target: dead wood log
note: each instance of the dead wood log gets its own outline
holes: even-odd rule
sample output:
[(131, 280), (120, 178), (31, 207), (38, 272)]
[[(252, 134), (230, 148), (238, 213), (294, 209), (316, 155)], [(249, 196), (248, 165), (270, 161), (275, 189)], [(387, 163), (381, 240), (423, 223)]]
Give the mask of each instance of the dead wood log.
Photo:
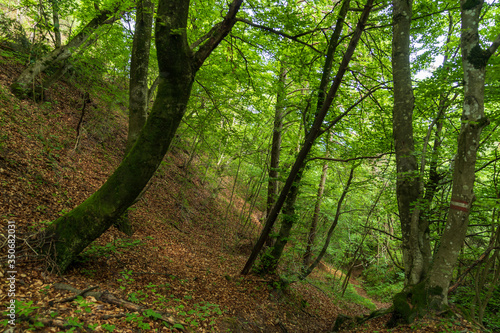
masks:
[[(118, 298), (111, 293), (107, 291), (101, 292), (91, 292), (98, 287), (94, 287), (88, 288), (82, 291), (67, 284), (61, 283), (54, 283), (53, 286), (55, 289), (62, 290), (66, 290), (75, 293), (76, 295), (65, 299), (60, 301), (52, 302), (51, 306), (54, 303), (60, 303), (66, 300), (71, 298), (75, 299), (79, 296), (85, 297), (92, 296), (98, 300), (109, 304), (116, 305), (120, 307), (124, 308), (132, 312), (138, 312), (140, 313), (150, 309), (134, 303)], [(159, 311), (153, 310), (162, 316), (159, 319), (168, 323), (172, 325), (179, 324), (187, 326), (185, 322), (177, 318), (173, 314), (163, 311)]]

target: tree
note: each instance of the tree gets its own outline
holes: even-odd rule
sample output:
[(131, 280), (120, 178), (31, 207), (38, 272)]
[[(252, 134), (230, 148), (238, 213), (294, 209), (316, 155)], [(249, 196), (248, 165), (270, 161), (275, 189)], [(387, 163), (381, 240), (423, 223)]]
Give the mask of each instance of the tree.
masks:
[[(483, 50), (480, 45), (478, 28), (483, 1), (461, 1), (461, 44), (464, 92), (464, 101), (462, 111), (460, 131), (457, 142), (457, 152), (454, 159), (451, 197), (446, 224), (440, 239), (439, 246), (432, 259), (432, 263), (429, 268), (430, 249), (422, 248), (422, 244), (428, 248), (427, 240), (422, 238), (428, 225), (425, 219), (419, 219), (421, 206), (416, 200), (404, 203), (406, 211), (412, 211), (409, 228), (402, 220), (403, 242), (410, 255), (405, 256), (405, 265), (412, 264), (409, 268), (405, 267), (406, 271), (411, 273), (407, 278), (405, 290), (394, 297), (395, 314), (409, 322), (419, 315), (431, 310), (441, 310), (448, 305), (448, 291), (459, 253), (462, 248), (466, 234), (471, 206), (475, 199), (474, 188), (477, 155), (482, 130), (489, 122), (484, 113), (484, 91), (486, 68), (489, 59), (500, 44), (500, 34), (487, 49)], [(408, 170), (414, 174), (413, 179), (419, 178), (414, 161)], [(411, 119), (406, 119), (407, 131), (412, 131)], [(405, 196), (408, 192), (398, 192), (398, 203), (404, 202), (399, 198)], [(395, 102), (400, 87), (396, 82), (395, 72)], [(432, 196), (435, 189), (434, 185), (427, 187)], [(404, 228), (408, 227), (410, 237), (405, 236)], [(410, 15), (401, 15), (406, 22)], [(394, 35), (398, 35), (396, 23)], [(395, 0), (395, 19), (397, 9)], [(413, 261), (406, 260), (413, 257)], [(420, 189), (421, 185), (415, 185)]]
[(415, 153), (413, 133), (413, 120), (414, 98), (411, 80), (410, 57), (410, 29), (412, 14), (412, 1), (402, 0), (393, 0), (393, 25), (392, 60), (394, 87), (393, 132), (395, 146), (397, 173), (397, 183), (396, 190), (403, 243), (403, 257), (405, 272), (406, 284), (411, 285), (419, 283), (423, 276), (425, 262), (420, 247), (424, 242), (419, 227), (419, 211), (417, 207), (420, 191), (417, 159)]
[(306, 250), (303, 256), (303, 265), (305, 269), (311, 264), (312, 258), (312, 248), (314, 245), (315, 238), (317, 230), (317, 226), (320, 214), (320, 210), (328, 171), (328, 162), (324, 162), (320, 182), (318, 186), (318, 191), (315, 205), (307, 240)]
[(148, 75), (149, 59), (152, 29), (154, 9), (154, 5), (148, 0), (139, 0), (137, 4), (135, 25), (130, 69), (129, 100), (129, 125), (126, 152), (128, 152), (135, 142), (141, 130), (146, 122), (148, 109)]
[(484, 1), (471, 1), (461, 0), (461, 46), (462, 62), (464, 73), (464, 101), (460, 132), (457, 144), (457, 152), (454, 166), (451, 199), (446, 227), (442, 236), (439, 248), (436, 254), (429, 274), (428, 287), (430, 291), (430, 304), (431, 308), (441, 309), (448, 304), (448, 289), (456, 262), (466, 234), (470, 209), (475, 199), (474, 190), (476, 159), (482, 130), (489, 122), (484, 113), (484, 93), (486, 66), (491, 56), (500, 45), (500, 34), (487, 49), (481, 49), (478, 29), (480, 21), (481, 11)]
[[(347, 182), (341, 195), (338, 201), (337, 208), (334, 219), (329, 229), (323, 246), (320, 252), (316, 258), (313, 263), (308, 262), (304, 261), (302, 272), (298, 278), (302, 280), (306, 278), (314, 269), (319, 263), (322, 259), (326, 252), (330, 243), (333, 232), (337, 226), (338, 222), (341, 212), (342, 205), (349, 190), (354, 174), (355, 165), (351, 170)], [(323, 181), (324, 172), (322, 178)]]
[(296, 177), (304, 166), (304, 162), (315, 141), (320, 134), (324, 133), (324, 128), (322, 131), (322, 125), (332, 102), (341, 84), (343, 78), (368, 18), (373, 2), (372, 0), (368, 0), (364, 8), (355, 30), (345, 53), (334, 80), (324, 101), (321, 108), (316, 114), (312, 125), (305, 139), (305, 141), (290, 171), (289, 175), (271, 212), (267, 218), (264, 228), (249, 258), (242, 271), (242, 274), (248, 274), (272, 228), (288, 194), (294, 185)]
[(85, 201), (70, 212), (53, 222), (40, 236), (44, 241), (43, 251), (52, 258), (63, 272), (78, 254), (112, 225), (134, 201), (154, 174), (168, 149), (186, 109), (195, 75), (208, 57), (232, 28), (236, 21), (235, 17), (243, 0), (235, 0), (230, 4), (229, 9), (222, 22), (215, 25), (199, 42), (197, 51), (193, 52), (188, 43), (187, 25), (189, 9), (189, 1), (179, 0), (160, 0), (157, 13), (155, 33), (155, 37), (160, 77), (158, 92), (149, 117), (134, 145), (118, 167), (101, 188)]
[(103, 25), (113, 23), (120, 18), (121, 14), (116, 15), (120, 10), (120, 6), (116, 6), (111, 10), (99, 10), (94, 18), (85, 25), (78, 34), (71, 38), (67, 44), (63, 46), (57, 47), (52, 51), (38, 59), (27, 67), (16, 79), (11, 86), (12, 92), (19, 98), (25, 98), (32, 94), (43, 96), (43, 91), (48, 88), (47, 83), (52, 83), (56, 80), (50, 80), (46, 82), (45, 86), (39, 87), (35, 84), (37, 76), (51, 66), (55, 66), (71, 57), (74, 52), (83, 45), (96, 30)]

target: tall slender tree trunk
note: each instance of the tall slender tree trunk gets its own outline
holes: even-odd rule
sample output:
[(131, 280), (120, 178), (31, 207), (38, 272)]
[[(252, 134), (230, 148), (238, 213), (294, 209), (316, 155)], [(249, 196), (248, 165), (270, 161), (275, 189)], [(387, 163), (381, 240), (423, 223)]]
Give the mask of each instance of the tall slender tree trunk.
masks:
[(55, 47), (56, 49), (61, 47), (61, 33), (60, 29), (59, 12), (59, 0), (50, 0), (52, 7), (52, 15), (53, 21), (54, 33)]
[(135, 27), (133, 41), (130, 69), (129, 100), (129, 125), (126, 152), (130, 150), (137, 138), (147, 119), (148, 103), (148, 72), (150, 51), (154, 6), (149, 0), (139, 0), (137, 3)]
[(405, 270), (405, 285), (413, 285), (418, 283), (423, 279), (424, 265), (424, 260), (421, 248), (423, 235), (420, 231), (419, 224), (419, 213), (418, 200), (420, 196), (420, 177), (418, 171), (418, 163), (415, 154), (413, 132), (413, 119), (414, 99), (411, 81), (410, 54), (410, 31), (412, 12), (412, 1), (404, 0), (393, 0), (393, 29), (392, 52), (392, 62), (394, 86), (393, 131), (395, 146), (397, 173), (397, 181), (396, 190), (403, 241), (403, 258)]
[[(368, 0), (361, 15), (338, 70), (336, 76), (320, 110), (316, 115), (312, 126), (298, 155), (296, 160), (293, 165), (286, 181), (274, 206), (266, 220), (265, 225), (258, 240), (255, 245), (241, 273), (242, 274), (248, 274), (264, 244), (275, 222), (288, 194), (292, 187), (297, 175), (302, 168), (309, 152), (318, 136), (323, 133), (322, 128), (323, 122), (335, 96), (341, 84), (343, 78), (366, 23), (373, 4), (373, 0)], [(335, 31), (339, 25), (340, 20), (343, 26), (344, 18), (340, 18), (337, 24)], [(341, 35), (339, 30), (338, 35)]]
[[(286, 245), (290, 234), (293, 227), (298, 218), (295, 214), (295, 205), (299, 190), (300, 184), (303, 174), (305, 166), (305, 162), (303, 162), (299, 169), (284, 203), (282, 220), (279, 233), (271, 251), (262, 258), (258, 272), (266, 274), (275, 272), (279, 261)], [(318, 99), (316, 109), (316, 115), (321, 109), (325, 100), (326, 92), (331, 75), (332, 68), (338, 40), (342, 30), (344, 20), (348, 11), (350, 0), (346, 0), (341, 7), (335, 30), (332, 35), (328, 47), (327, 54), (323, 68), (322, 78), (318, 90)], [(269, 210), (267, 217), (272, 213)], [(270, 241), (269, 236), (266, 240)], [(317, 133), (316, 137), (320, 136)], [(307, 130), (305, 128), (307, 137)]]
[[(280, 65), (280, 72), (277, 86), (278, 86), (277, 96), (273, 129), (272, 143), (271, 148), (270, 161), (268, 177), (268, 186), (267, 203), (266, 218), (270, 213), (279, 193), (279, 166), (281, 150), (281, 145), (285, 104), (284, 104), (286, 95), (285, 86), (287, 71), (285, 65), (281, 60)], [(272, 246), (273, 242), (272, 238), (268, 237), (266, 241), (267, 246)]]
[(278, 82), (277, 101), (276, 101), (274, 122), (273, 129), (273, 133), (271, 150), (269, 170), (267, 206), (266, 216), (268, 216), (278, 195), (278, 187), (279, 165), (281, 149), (281, 140), (283, 127), (284, 107), (285, 109), (284, 101), (286, 96), (285, 85), (287, 70), (283, 62), (280, 62), (280, 72)]
[(79, 47), (83, 45), (92, 34), (101, 26), (105, 24), (110, 24), (119, 19), (119, 15), (115, 15), (118, 10), (118, 6), (115, 12), (107, 11), (102, 11), (94, 18), (75, 36), (65, 45), (57, 48), (30, 65), (19, 75), (11, 86), (11, 91), (19, 98), (25, 98), (33, 93), (38, 94), (44, 93), (40, 89), (40, 87), (35, 87), (35, 80), (37, 76), (50, 66), (54, 65), (69, 58)]
[(223, 21), (213, 27), (210, 35), (194, 54), (188, 44), (186, 31), (189, 8), (189, 1), (181, 0), (160, 0), (156, 20), (155, 36), (160, 76), (157, 97), (152, 108), (152, 111), (135, 144), (115, 171), (98, 191), (72, 211), (53, 222), (46, 230), (39, 235), (44, 241), (42, 251), (52, 258), (63, 272), (77, 255), (94, 240), (107, 230), (114, 222), (134, 201), (153, 175), (166, 153), (185, 112), (196, 72), (231, 29), (236, 21), (235, 16), (241, 6), (242, 0), (233, 0)]
[(316, 233), (317, 225), (319, 219), (322, 200), (328, 171), (328, 164), (326, 161), (323, 166), (322, 173), (318, 189), (314, 211), (307, 239), (307, 243), (305, 252), (303, 256), (303, 265), (305, 269), (311, 264), (312, 258), (312, 249), (314, 245)]
[(305, 279), (314, 269), (319, 263), (322, 259), (326, 252), (329, 246), (333, 232), (337, 226), (341, 211), (342, 206), (346, 196), (349, 190), (354, 175), (354, 171), (355, 167), (352, 167), (349, 176), (348, 180), (340, 197), (338, 202), (337, 207), (336, 213), (333, 221), (328, 231), (326, 239), (324, 244), (320, 252), (313, 263), (309, 265), (304, 265), (302, 272), (299, 277), (300, 281), (301, 280)]
[(478, 30), (482, 5), (484, 1), (480, 0), (474, 1), (461, 0), (461, 41), (462, 63), (464, 74), (464, 101), (461, 122), (461, 128), (458, 139), (458, 147), (454, 165), (451, 201), (445, 229), (430, 271), (427, 286), (430, 291), (430, 308), (440, 309), (447, 304), (448, 289), (457, 260), (459, 252), (463, 244), (468, 226), (470, 209), (474, 200), (475, 164), (482, 130), (489, 122), (484, 113), (484, 92), (486, 65), (489, 59), (499, 46), (500, 42), (500, 34), (488, 49), (481, 49)]

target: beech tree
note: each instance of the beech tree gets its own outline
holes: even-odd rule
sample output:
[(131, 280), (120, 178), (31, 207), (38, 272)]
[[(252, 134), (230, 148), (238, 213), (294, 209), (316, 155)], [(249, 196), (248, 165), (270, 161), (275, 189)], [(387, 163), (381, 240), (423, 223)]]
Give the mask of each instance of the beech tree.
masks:
[(167, 151), (186, 110), (196, 72), (228, 33), (236, 22), (235, 17), (243, 0), (235, 0), (230, 4), (229, 9), (222, 22), (217, 23), (196, 43), (198, 51), (194, 52), (188, 43), (187, 23), (190, 3), (184, 0), (159, 0), (155, 30), (155, 38), (160, 76), (157, 95), (150, 115), (135, 143), (119, 166), (98, 191), (73, 210), (55, 221), (39, 235), (44, 241), (43, 251), (52, 258), (63, 272), (81, 251), (110, 227), (136, 199), (155, 172)]
[[(368, 18), (373, 2), (372, 0), (368, 0), (362, 12), (357, 25), (332, 84), (321, 105), (315, 115), (313, 124), (307, 135), (299, 153), (291, 169), (287, 179), (273, 208), (268, 216), (264, 227), (257, 242), (254, 247), (252, 252), (243, 269), (241, 274), (248, 274), (264, 244), (269, 234), (288, 195), (296, 183), (296, 177), (300, 174), (307, 156), (317, 138), (326, 130), (321, 127), (333, 100), (337, 93), (343, 78)], [(334, 56), (337, 44), (336, 40), (339, 38), (342, 24), (344, 19), (341, 15), (337, 24), (336, 29), (331, 39), (333, 43), (329, 45), (334, 50), (328, 53), (330, 57)], [(275, 256), (282, 252), (278, 248), (269, 263), (265, 263), (264, 270), (272, 269), (280, 258)], [(281, 235), (286, 238), (287, 234), (286, 230), (282, 230)], [(329, 62), (328, 56), (324, 66), (327, 66)], [(334, 124), (340, 120), (343, 116), (339, 116), (337, 121), (332, 123)], [(329, 80), (325, 79), (325, 88)], [(325, 72), (330, 74), (330, 71)]]
[[(43, 91), (58, 79), (65, 71), (57, 73), (55, 77), (44, 82), (42, 86), (36, 85), (37, 76), (51, 66), (65, 67), (61, 63), (71, 57), (78, 49), (84, 45), (92, 34), (100, 27), (106, 24), (111, 24), (120, 18), (121, 14), (119, 4), (110, 9), (105, 9), (101, 10), (97, 9), (95, 17), (91, 20), (74, 36), (70, 39), (66, 45), (60, 46), (57, 41), (55, 50), (41, 57), (27, 67), (22, 72), (11, 85), (12, 92), (19, 98), (25, 98), (31, 95), (43, 95)], [(55, 7), (53, 11), (58, 11)]]
[(135, 25), (130, 70), (129, 99), (129, 126), (126, 151), (130, 150), (137, 138), (147, 119), (149, 93), (148, 90), (148, 73), (150, 50), (151, 39), (154, 9), (154, 5), (149, 0), (139, 0), (137, 3)]
[[(393, 9), (394, 31), (393, 35), (394, 109), (394, 136), (396, 147), (398, 174), (398, 187), (397, 195), (400, 213), (406, 281), (406, 288), (394, 298), (395, 312), (409, 322), (429, 310), (441, 310), (448, 305), (448, 291), (459, 253), (462, 247), (466, 234), (471, 206), (475, 199), (474, 190), (476, 167), (476, 161), (482, 129), (490, 122), (484, 114), (484, 91), (486, 66), (490, 57), (500, 45), (500, 34), (487, 49), (481, 48), (478, 29), (483, 1), (461, 1), (461, 49), (463, 72), (464, 98), (460, 128), (453, 168), (451, 200), (445, 227), (436, 252), (432, 257), (427, 229), (429, 225), (420, 212), (425, 208), (419, 201), (422, 189), (418, 165), (413, 144), (413, 124), (412, 119), (413, 101), (409, 67), (409, 37), (411, 17), (411, 2), (395, 0)], [(435, 184), (427, 187), (427, 199), (435, 192)], [(435, 170), (435, 166), (431, 166), (431, 177)], [(436, 119), (440, 118), (441, 108)]]

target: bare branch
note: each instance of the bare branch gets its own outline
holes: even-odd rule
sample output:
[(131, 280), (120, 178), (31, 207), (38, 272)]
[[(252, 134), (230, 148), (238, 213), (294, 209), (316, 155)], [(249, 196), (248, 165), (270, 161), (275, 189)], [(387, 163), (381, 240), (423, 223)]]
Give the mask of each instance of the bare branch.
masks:
[(340, 162), (348, 162), (357, 160), (370, 159), (377, 159), (381, 158), (386, 155), (394, 154), (394, 152), (386, 152), (388, 153), (383, 153), (379, 155), (375, 156), (364, 156), (351, 158), (345, 159), (332, 158), (324, 157), (314, 157), (307, 160), (307, 162), (314, 160), (322, 160)]
[[(304, 45), (319, 53), (323, 53), (314, 47), (314, 46), (302, 41), (298, 39), (298, 36), (303, 36), (301, 35), (307, 34), (303, 33), (295, 36), (292, 36), (286, 33), (272, 29), (272, 28), (254, 23), (247, 19), (241, 18), (236, 18), (236, 21), (242, 22), (249, 25), (277, 35), (281, 36), (299, 43)], [(313, 31), (311, 31), (307, 33), (310, 33)], [(320, 30), (322, 29), (318, 29), (316, 30)]]

